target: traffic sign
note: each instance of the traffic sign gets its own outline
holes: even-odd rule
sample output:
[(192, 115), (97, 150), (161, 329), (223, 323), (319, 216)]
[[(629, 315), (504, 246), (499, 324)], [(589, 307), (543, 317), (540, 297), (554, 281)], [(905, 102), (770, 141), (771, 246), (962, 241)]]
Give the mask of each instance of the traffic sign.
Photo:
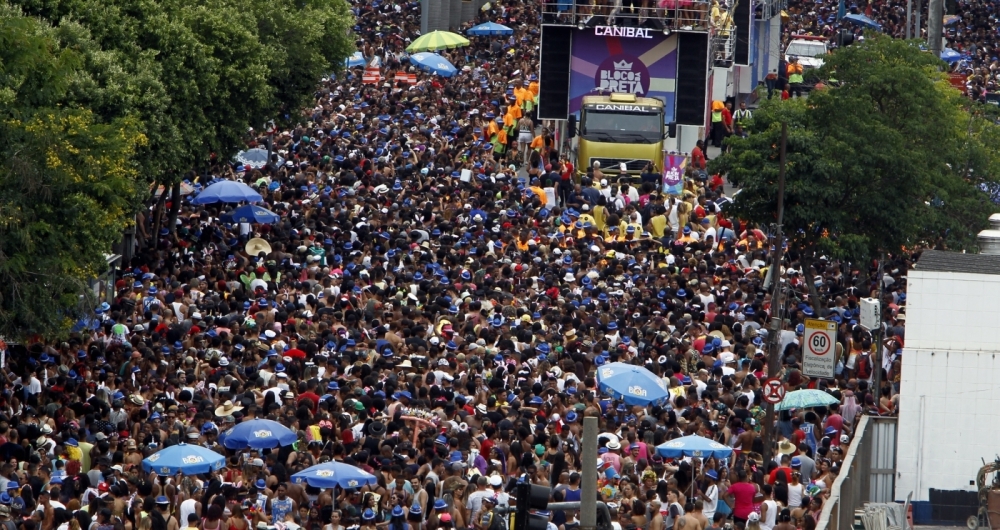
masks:
[(772, 378), (767, 380), (766, 380), (763, 386), (763, 398), (767, 403), (774, 404), (780, 403), (785, 398), (785, 388), (782, 381), (777, 378)]
[(807, 319), (804, 324), (803, 344), (801, 349), (803, 356), (803, 374), (811, 377), (830, 378), (835, 377), (836, 357), (836, 337), (837, 327), (836, 322), (816, 319)]

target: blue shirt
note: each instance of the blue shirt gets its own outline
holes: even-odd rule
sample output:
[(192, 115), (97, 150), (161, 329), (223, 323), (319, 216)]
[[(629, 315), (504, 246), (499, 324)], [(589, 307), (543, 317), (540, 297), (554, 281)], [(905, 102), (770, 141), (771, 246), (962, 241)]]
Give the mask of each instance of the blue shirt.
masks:
[(293, 508), (293, 503), (292, 499), (286, 497), (285, 501), (277, 498), (272, 499), (271, 503), (272, 519), (272, 524), (284, 521), (286, 515), (292, 512)]

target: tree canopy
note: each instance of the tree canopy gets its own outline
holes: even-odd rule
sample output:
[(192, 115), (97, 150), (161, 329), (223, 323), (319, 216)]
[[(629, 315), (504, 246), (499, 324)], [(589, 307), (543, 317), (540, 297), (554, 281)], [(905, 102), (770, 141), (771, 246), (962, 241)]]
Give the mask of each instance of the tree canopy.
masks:
[(61, 335), (76, 319), (94, 307), (84, 298), (87, 284), (106, 269), (106, 257), (147, 198), (153, 183), (177, 187), (185, 174), (233, 157), (242, 146), (248, 127), (261, 128), (268, 120), (295, 121), (320, 77), (339, 69), (353, 49), (350, 31), (354, 18), (344, 0), (277, 0), (266, 3), (232, 0), (205, 3), (192, 0), (10, 0), (0, 6), (0, 319), (0, 336), (16, 339), (34, 334)]
[(755, 111), (748, 138), (731, 137), (726, 141), (731, 150), (711, 162), (710, 170), (727, 173), (732, 184), (742, 187), (732, 206), (734, 216), (761, 225), (776, 223), (781, 125), (787, 124), (787, 155), (783, 229), (791, 247), (807, 262), (820, 254), (858, 260), (898, 251), (921, 242), (968, 249), (996, 207), (979, 185), (996, 181), (1000, 171), (997, 156), (991, 148), (1000, 131), (993, 121), (974, 108), (944, 80), (938, 59), (919, 49), (917, 43), (872, 34), (859, 44), (838, 50), (825, 61), (824, 74), (837, 77), (839, 85), (811, 92), (806, 100), (768, 101)]

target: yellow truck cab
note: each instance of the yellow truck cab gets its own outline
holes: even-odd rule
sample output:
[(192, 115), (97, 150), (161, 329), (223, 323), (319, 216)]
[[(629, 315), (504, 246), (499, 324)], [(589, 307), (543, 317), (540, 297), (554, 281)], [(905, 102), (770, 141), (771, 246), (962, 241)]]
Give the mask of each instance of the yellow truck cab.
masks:
[(581, 106), (578, 131), (579, 137), (577, 167), (578, 176), (584, 176), (596, 160), (607, 176), (619, 176), (621, 163), (625, 165), (626, 171), (630, 176), (638, 176), (651, 161), (658, 172), (663, 170), (664, 104), (660, 99), (639, 97), (633, 94), (611, 94), (609, 95), (584, 97)]

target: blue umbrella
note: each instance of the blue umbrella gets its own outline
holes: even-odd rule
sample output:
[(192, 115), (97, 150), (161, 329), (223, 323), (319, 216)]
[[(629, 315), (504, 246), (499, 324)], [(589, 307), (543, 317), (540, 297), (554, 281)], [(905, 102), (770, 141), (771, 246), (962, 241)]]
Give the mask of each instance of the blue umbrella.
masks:
[(443, 77), (451, 77), (457, 73), (456, 67), (439, 54), (430, 52), (419, 52), (410, 56), (410, 62), (422, 69)]
[(202, 191), (191, 201), (193, 204), (228, 203), (249, 202), (251, 203), (263, 201), (262, 196), (246, 184), (239, 182), (227, 180), (223, 180), (210, 185)]
[(268, 210), (258, 206), (252, 205), (245, 205), (223, 214), (219, 217), (223, 222), (232, 223), (245, 223), (268, 224), (276, 223), (281, 219), (278, 215)]
[(944, 61), (950, 64), (960, 61), (962, 57), (960, 53), (950, 48), (944, 48), (941, 53), (940, 58)]
[(367, 62), (361, 51), (355, 51), (352, 55), (345, 59), (345, 65), (349, 68), (365, 66)]
[(241, 423), (229, 429), (220, 435), (221, 442), (227, 449), (242, 449), (246, 448), (261, 449), (290, 445), (297, 441), (297, 435), (285, 426), (275, 421), (264, 419), (256, 419)]
[(597, 371), (597, 378), (600, 390), (609, 393), (616, 399), (623, 400), (626, 404), (644, 406), (651, 404), (664, 404), (671, 396), (663, 380), (644, 367), (620, 362), (600, 366)]
[(187, 475), (206, 473), (213, 470), (221, 469), (225, 463), (224, 456), (201, 446), (181, 443), (161, 450), (151, 455), (142, 461), (143, 469), (147, 472), (154, 471), (161, 475), (170, 475), (180, 473)]
[(845, 20), (861, 26), (877, 30), (881, 30), (881, 25), (868, 17), (862, 14), (850, 14), (843, 17), (843, 20)]
[(336, 486), (343, 488), (358, 488), (364, 485), (373, 485), (377, 483), (376, 477), (356, 467), (338, 462), (328, 462), (313, 466), (293, 475), (292, 482), (296, 484), (301, 484), (305, 483), (316, 488), (332, 488)]
[(467, 30), (467, 35), (476, 36), (513, 35), (513, 29), (497, 23), (491, 22), (487, 22), (482, 24), (481, 24)]
[[(267, 165), (268, 161), (268, 150), (261, 148), (254, 148), (239, 152), (234, 159), (241, 165), (259, 169)], [(282, 162), (279, 156), (279, 162), (276, 162), (280, 165)]]
[(721, 459), (729, 457), (732, 453), (733, 449), (727, 446), (703, 437), (695, 435), (691, 435), (671, 440), (656, 446), (656, 451), (658, 455), (668, 458), (678, 458), (687, 457), (706, 458), (713, 457)]

